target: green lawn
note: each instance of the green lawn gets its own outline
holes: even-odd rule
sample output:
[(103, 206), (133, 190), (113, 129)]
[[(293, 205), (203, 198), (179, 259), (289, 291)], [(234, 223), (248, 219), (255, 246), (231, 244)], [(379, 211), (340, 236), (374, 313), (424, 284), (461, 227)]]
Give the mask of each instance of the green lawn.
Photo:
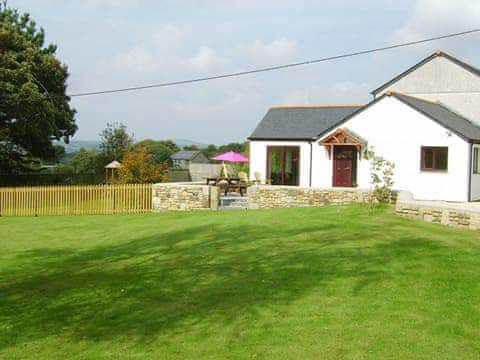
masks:
[(333, 358), (420, 359), (478, 359), (480, 355), (480, 233), (453, 229), (396, 217), (391, 208), (378, 209), (371, 217), (363, 206), (257, 211), (176, 213), (136, 215), (22, 218), (0, 218), (0, 358), (59, 359), (63, 358), (216, 359), (329, 359)]

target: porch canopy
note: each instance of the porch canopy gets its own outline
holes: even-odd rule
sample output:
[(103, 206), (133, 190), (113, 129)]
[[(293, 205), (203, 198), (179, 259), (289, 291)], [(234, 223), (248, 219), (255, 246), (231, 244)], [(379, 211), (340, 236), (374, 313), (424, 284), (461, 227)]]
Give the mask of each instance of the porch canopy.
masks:
[(352, 146), (356, 147), (358, 153), (361, 160), (361, 148), (367, 144), (367, 141), (363, 139), (359, 136), (350, 130), (346, 128), (340, 128), (336, 130), (336, 131), (320, 140), (319, 144), (325, 146), (329, 149), (328, 153), (329, 155), (329, 159), (331, 159), (333, 151), (333, 146)]

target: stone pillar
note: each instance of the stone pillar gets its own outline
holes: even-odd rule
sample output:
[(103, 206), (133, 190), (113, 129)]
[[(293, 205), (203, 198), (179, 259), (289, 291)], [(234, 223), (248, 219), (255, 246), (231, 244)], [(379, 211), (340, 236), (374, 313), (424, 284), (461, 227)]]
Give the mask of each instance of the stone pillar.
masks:
[(211, 210), (218, 210), (219, 205), (220, 191), (219, 187), (215, 186), (209, 186), (210, 196), (210, 206)]

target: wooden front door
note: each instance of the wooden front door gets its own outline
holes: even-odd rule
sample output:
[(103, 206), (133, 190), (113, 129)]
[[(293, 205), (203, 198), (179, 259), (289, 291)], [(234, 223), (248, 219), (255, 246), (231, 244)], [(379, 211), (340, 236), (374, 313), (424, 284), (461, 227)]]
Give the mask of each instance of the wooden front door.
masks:
[(349, 146), (334, 146), (333, 167), (333, 186), (340, 187), (352, 187), (354, 183), (356, 176), (356, 163), (357, 151), (355, 147)]

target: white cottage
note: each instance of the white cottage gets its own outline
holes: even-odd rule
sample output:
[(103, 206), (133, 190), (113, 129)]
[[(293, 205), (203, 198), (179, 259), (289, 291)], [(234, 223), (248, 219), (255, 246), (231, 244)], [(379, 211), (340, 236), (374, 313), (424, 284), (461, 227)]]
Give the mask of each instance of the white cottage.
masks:
[(257, 171), (273, 184), (306, 187), (349, 187), (370, 188), (369, 163), (363, 155), (367, 147), (372, 147), (377, 154), (395, 163), (395, 190), (410, 190), (416, 199), (459, 201), (471, 201), (480, 200), (480, 70), (441, 51), (438, 51), (420, 62), (372, 92), (375, 100), (365, 105), (319, 106), (288, 106), (271, 108), (249, 138), (250, 142), (250, 175), (252, 179)]

